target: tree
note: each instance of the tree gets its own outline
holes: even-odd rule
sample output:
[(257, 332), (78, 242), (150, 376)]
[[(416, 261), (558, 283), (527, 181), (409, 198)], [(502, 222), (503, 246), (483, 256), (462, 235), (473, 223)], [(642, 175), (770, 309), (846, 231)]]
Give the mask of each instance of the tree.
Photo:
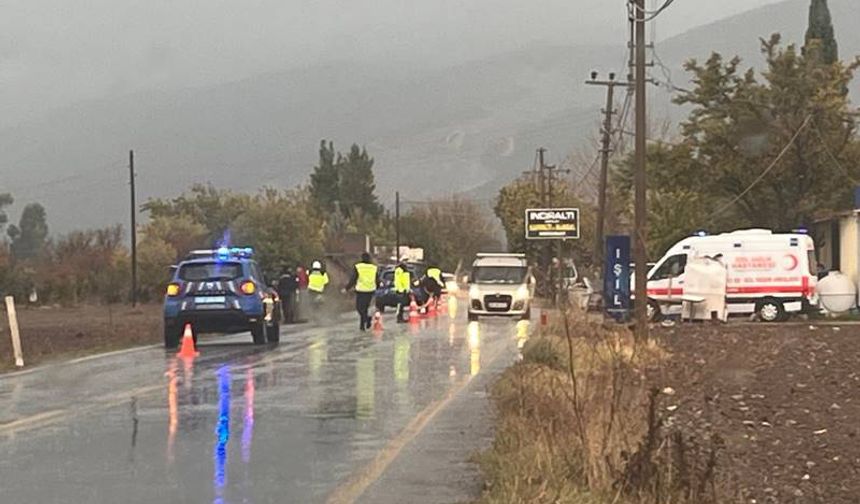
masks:
[(340, 180), (339, 159), (337, 165), (335, 161), (339, 156), (335, 151), (333, 143), (322, 140), (320, 145), (319, 156), (319, 162), (310, 176), (310, 193), (313, 200), (318, 207), (322, 210), (330, 213), (336, 211), (336, 206), (341, 199), (340, 192)]
[[(538, 188), (530, 178), (520, 178), (502, 188), (496, 201), (494, 212), (501, 222), (507, 238), (507, 244), (510, 251), (527, 253), (533, 261), (548, 249), (557, 255), (558, 243), (554, 241), (530, 241), (525, 239), (525, 212), (527, 208), (538, 208), (543, 206)], [(580, 217), (581, 239), (568, 242), (567, 247), (575, 262), (579, 266), (596, 264), (593, 254), (595, 236), (591, 230), (595, 228), (595, 211), (593, 207), (575, 196), (574, 192), (567, 182), (557, 181), (553, 186), (555, 205), (559, 207), (576, 207), (580, 209)]]
[(18, 260), (32, 259), (41, 255), (44, 250), (48, 234), (45, 208), (37, 202), (26, 206), (23, 211), (18, 226), (12, 225), (7, 230), (9, 236), (12, 240), (11, 249), (14, 257)]
[(502, 246), (498, 238), (497, 227), (488, 209), (472, 201), (457, 196), (449, 198), (440, 198), (412, 208), (401, 219), (401, 229), (406, 242), (424, 248), (426, 257), (444, 270), (453, 272), (461, 262), (471, 260), (477, 252), (497, 250)]
[(266, 188), (252, 200), (250, 208), (237, 222), (235, 227), (237, 241), (254, 248), (260, 263), (270, 277), (279, 274), (284, 267), (306, 264), (312, 259), (321, 257), (323, 253), (323, 227), (322, 222), (309, 203), (310, 197), (308, 191), (299, 189), (288, 191)]
[(173, 252), (173, 258), (169, 261), (177, 261), (186, 256), (192, 249), (208, 247), (207, 240), (209, 234), (205, 226), (194, 220), (189, 215), (182, 214), (174, 216), (160, 215), (154, 218), (142, 228), (142, 243), (151, 240), (155, 240), (158, 249), (164, 248), (160, 244), (166, 244)]
[(220, 190), (211, 185), (195, 184), (189, 192), (171, 200), (161, 199), (151, 199), (143, 206), (143, 210), (149, 213), (152, 218), (165, 217), (175, 218), (184, 216), (204, 226), (206, 230), (205, 242), (210, 246), (231, 243), (230, 237), (232, 230), (233, 223), (247, 211), (251, 204), (252, 197), (248, 194), (238, 193), (227, 190)]
[(348, 219), (360, 214), (375, 219), (380, 217), (384, 211), (375, 194), (376, 187), (373, 171), (374, 159), (370, 157), (366, 150), (353, 143), (347, 156), (335, 151), (333, 143), (322, 140), (320, 148), (320, 159), (310, 178), (310, 196), (318, 208), (325, 213), (338, 213)]
[(370, 157), (365, 149), (353, 144), (348, 155), (340, 160), (338, 164), (340, 173), (340, 192), (341, 212), (348, 218), (360, 213), (371, 218), (377, 218), (381, 215), (383, 210), (375, 194), (376, 186), (373, 171), (374, 159)]
[(12, 196), (8, 193), (0, 193), (0, 232), (3, 228), (8, 222), (8, 216), (5, 212), (5, 208), (13, 204), (14, 200)]
[[(713, 232), (752, 226), (784, 231), (812, 223), (817, 216), (850, 206), (852, 188), (860, 177), (860, 160), (856, 134), (856, 120), (850, 109), (846, 90), (859, 63), (846, 65), (838, 61), (827, 66), (810, 54), (803, 55), (792, 45), (783, 47), (777, 34), (761, 44), (767, 67), (759, 76), (752, 70), (741, 71), (738, 57), (726, 61), (716, 52), (703, 65), (693, 59), (685, 67), (692, 74), (693, 90), (676, 97), (676, 103), (692, 108), (688, 119), (681, 124), (680, 141), (673, 144), (652, 145), (649, 149), (649, 226), (654, 236), (649, 245), (652, 253), (659, 254), (672, 242), (690, 232), (703, 228)], [(629, 196), (632, 171), (629, 158), (614, 174), (613, 183), (622, 196)]]
[(177, 261), (177, 252), (174, 246), (164, 240), (156, 233), (145, 237), (138, 247), (139, 279), (139, 292), (143, 300), (156, 299), (163, 294), (166, 285), (169, 281), (169, 267)]
[(805, 45), (803, 49), (804, 55), (810, 56), (826, 65), (831, 65), (835, 63), (839, 60), (838, 53), (838, 45), (835, 37), (835, 33), (827, 0), (811, 0), (809, 11), (809, 22), (805, 40)]

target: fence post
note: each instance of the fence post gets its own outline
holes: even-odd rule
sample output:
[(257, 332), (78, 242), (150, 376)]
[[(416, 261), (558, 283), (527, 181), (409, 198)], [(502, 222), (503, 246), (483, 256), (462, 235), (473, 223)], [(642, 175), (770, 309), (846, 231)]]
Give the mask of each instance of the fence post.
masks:
[(6, 296), (5, 300), (12, 343), (15, 361), (15, 365), (18, 367), (23, 367), (24, 365), (20, 336), (13, 296)]

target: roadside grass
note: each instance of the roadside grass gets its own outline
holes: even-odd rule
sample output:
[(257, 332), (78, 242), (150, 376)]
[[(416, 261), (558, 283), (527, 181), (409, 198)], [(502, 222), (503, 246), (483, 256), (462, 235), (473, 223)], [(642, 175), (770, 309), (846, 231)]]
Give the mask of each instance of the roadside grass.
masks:
[(523, 347), (521, 361), (507, 370), (491, 389), (498, 420), (495, 440), (491, 448), (476, 457), (487, 482), (478, 504), (525, 503), (592, 504), (601, 503), (721, 503), (714, 475), (719, 440), (703, 436), (687, 437), (673, 425), (671, 400), (673, 391), (660, 389), (649, 383), (649, 378), (671, 356), (656, 342), (637, 342), (628, 330), (591, 323), (577, 313), (566, 317), (555, 316), (548, 327), (534, 335)]

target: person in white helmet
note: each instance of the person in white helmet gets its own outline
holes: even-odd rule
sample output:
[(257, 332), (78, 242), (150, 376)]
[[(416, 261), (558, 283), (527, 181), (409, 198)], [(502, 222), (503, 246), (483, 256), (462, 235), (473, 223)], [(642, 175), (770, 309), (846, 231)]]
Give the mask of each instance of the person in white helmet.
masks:
[(312, 264), (310, 272), (308, 276), (308, 290), (312, 292), (314, 295), (321, 296), (325, 293), (325, 289), (329, 282), (329, 278), (321, 262), (315, 259)]

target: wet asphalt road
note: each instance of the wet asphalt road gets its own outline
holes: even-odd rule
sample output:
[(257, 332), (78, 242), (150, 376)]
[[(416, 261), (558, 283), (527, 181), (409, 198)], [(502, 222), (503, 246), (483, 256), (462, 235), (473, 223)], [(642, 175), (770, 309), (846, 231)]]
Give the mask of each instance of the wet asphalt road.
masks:
[[(382, 333), (359, 333), (353, 316), (343, 317), (330, 327), (294, 326), (284, 328), (280, 347), (251, 347), (248, 334), (202, 340), (198, 358), (186, 362), (158, 348), (136, 350), (0, 378), (0, 503), (94, 503), (461, 502), (469, 498), (477, 482), (474, 469), (463, 465), (469, 454), (486, 443), (490, 421), (484, 391), (492, 376), (512, 362), (527, 331), (526, 324), (500, 320), (468, 325), (463, 316), (444, 313), (401, 327), (388, 316)], [(462, 485), (433, 491), (458, 476)]]

